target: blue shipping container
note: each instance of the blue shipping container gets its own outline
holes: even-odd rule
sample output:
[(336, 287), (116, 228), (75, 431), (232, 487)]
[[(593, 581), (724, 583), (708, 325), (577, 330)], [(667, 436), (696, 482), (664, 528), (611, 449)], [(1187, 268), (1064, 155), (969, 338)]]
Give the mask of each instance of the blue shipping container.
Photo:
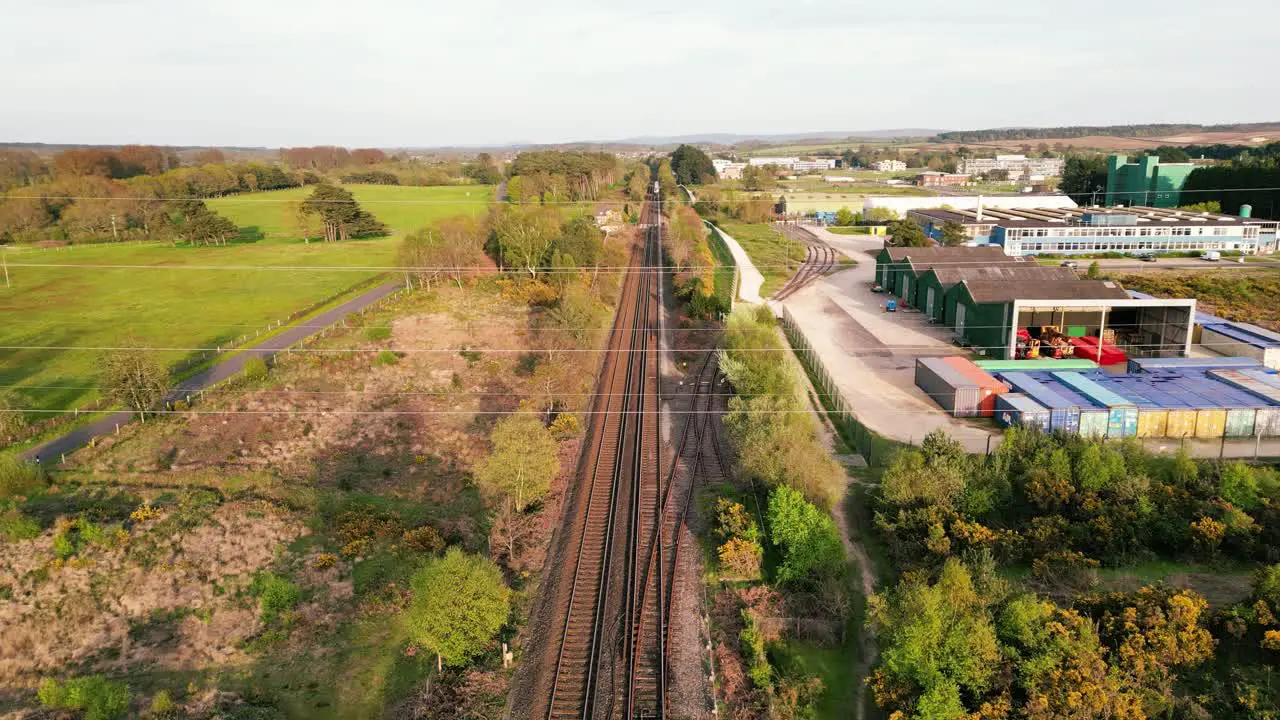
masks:
[(1107, 389), (1088, 377), (1079, 373), (1063, 371), (1052, 373), (1054, 378), (1071, 388), (1098, 406), (1107, 408), (1108, 414), (1106, 436), (1116, 438), (1136, 436), (1138, 425), (1138, 411), (1135, 403), (1120, 395)]
[(1044, 432), (1048, 432), (1051, 428), (1051, 412), (1025, 395), (1018, 393), (1005, 393), (996, 396), (995, 413), (998, 424), (1007, 427), (1018, 424), (1037, 428)]
[(1024, 394), (1037, 403), (1049, 409), (1050, 413), (1050, 426), (1052, 430), (1078, 435), (1080, 426), (1080, 408), (1023, 371), (1010, 373), (1000, 373), (999, 377), (1018, 392)]

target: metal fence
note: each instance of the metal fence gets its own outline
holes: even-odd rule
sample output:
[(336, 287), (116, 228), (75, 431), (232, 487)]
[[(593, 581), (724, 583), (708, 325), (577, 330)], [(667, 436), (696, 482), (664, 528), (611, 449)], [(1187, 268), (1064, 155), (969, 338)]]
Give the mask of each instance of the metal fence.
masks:
[(846, 444), (863, 456), (869, 467), (886, 467), (893, 455), (903, 444), (883, 437), (870, 430), (854, 414), (852, 403), (847, 399), (786, 307), (781, 305), (782, 311), (781, 321), (784, 332), (796, 355), (818, 392), (820, 401), (829, 419)]

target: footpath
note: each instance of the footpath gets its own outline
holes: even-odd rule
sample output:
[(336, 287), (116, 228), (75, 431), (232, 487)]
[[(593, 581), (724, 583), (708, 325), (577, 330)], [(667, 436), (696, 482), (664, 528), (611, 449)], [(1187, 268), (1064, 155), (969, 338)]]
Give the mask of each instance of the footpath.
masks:
[(717, 233), (727, 246), (739, 271), (739, 279), (738, 298), (744, 302), (759, 304), (765, 302), (760, 293), (764, 280), (763, 275), (757, 270), (747, 253), (737, 241), (714, 224), (709, 224), (713, 231)]
[[(366, 309), (405, 286), (399, 280), (375, 287), (338, 306), (305, 320), (305, 324), (294, 326), (250, 346), (242, 351), (179, 383), (164, 399), (165, 403), (183, 400), (193, 394), (229, 379), (241, 372), (250, 359), (259, 358), (266, 360), (341, 321), (352, 314)], [(133, 411), (116, 411), (88, 424), (77, 428), (22, 453), (22, 457), (42, 463), (57, 463), (66, 454), (85, 446), (95, 439), (116, 432), (135, 418)]]

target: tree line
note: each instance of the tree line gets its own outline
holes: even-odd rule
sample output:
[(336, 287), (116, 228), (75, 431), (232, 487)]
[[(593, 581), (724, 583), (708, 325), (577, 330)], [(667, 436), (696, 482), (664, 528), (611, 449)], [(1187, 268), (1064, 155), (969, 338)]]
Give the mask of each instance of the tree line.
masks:
[[(872, 600), (869, 616), (881, 642), (882, 660), (872, 686), (881, 706), (906, 718), (978, 717), (1007, 718), (1114, 717), (1255, 718), (1243, 697), (1274, 707), (1280, 695), (1260, 679), (1280, 648), (1280, 626), (1274, 614), (1280, 591), (1280, 473), (1273, 468), (1152, 454), (1136, 442), (1107, 443), (1013, 427), (990, 457), (970, 455), (939, 431), (929, 435), (918, 449), (903, 450), (885, 471), (874, 499), (874, 522), (896, 566), (904, 570), (900, 584)], [(1100, 589), (1098, 570), (1155, 561), (1262, 567), (1251, 598), (1211, 610), (1197, 592), (1155, 586), (1126, 593), (1106, 593)], [(1011, 584), (1002, 568), (1025, 568), (1027, 580), (1021, 587)], [(1050, 673), (1048, 668), (1071, 668), (1071, 673)]]
[(530, 151), (520, 153), (507, 168), (507, 196), (514, 202), (557, 202), (599, 199), (607, 189), (620, 181), (626, 172), (618, 157), (611, 153), (576, 151)]

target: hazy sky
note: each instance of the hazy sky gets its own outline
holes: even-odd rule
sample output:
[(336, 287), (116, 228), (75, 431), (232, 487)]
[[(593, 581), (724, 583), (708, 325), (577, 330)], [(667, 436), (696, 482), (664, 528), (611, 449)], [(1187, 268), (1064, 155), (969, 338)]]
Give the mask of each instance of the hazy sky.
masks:
[(1121, 0), (898, 0), (894, 2), (711, 0), (565, 0), (510, 2), (499, 0), (219, 0), (198, 3), (187, 0), (0, 0), (0, 141), (167, 144), (404, 146), (585, 140), (709, 132), (785, 132), (909, 127), (962, 129), (994, 126), (1280, 120), (1279, 46), (1270, 35), (1280, 17), (1280, 5), (1271, 0), (1128, 2)]

